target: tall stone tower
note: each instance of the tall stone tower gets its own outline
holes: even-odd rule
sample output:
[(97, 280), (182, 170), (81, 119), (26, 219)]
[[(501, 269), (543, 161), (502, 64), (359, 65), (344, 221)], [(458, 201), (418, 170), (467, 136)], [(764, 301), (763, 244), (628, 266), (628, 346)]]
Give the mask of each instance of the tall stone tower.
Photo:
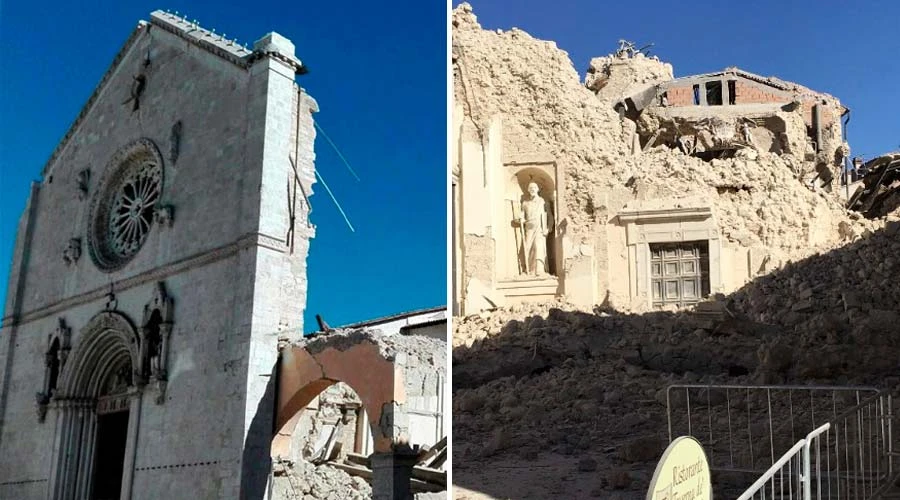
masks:
[(264, 498), (270, 466), (269, 447), (272, 435), (278, 331), (301, 332), (306, 293), (306, 257), (314, 229), (307, 219), (314, 180), (314, 100), (295, 84), (295, 75), (306, 72), (290, 41), (272, 32), (248, 50), (181, 18), (157, 10), (134, 30), (35, 183), (19, 224), (0, 339), (0, 499), (133, 498)]

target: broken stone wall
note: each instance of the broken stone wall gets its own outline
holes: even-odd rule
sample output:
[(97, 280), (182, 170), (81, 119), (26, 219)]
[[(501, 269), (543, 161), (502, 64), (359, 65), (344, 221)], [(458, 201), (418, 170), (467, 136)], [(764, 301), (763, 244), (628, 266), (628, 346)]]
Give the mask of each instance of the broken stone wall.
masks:
[[(288, 463), (276, 481), (279, 492), (301, 491), (316, 498), (370, 498), (371, 489), (366, 483), (328, 465), (329, 461), (340, 460), (353, 451), (366, 455), (387, 451), (393, 446), (433, 446), (446, 432), (443, 422), (446, 381), (446, 339), (426, 335), (384, 334), (374, 329), (351, 329), (333, 331), (299, 341), (282, 354), (282, 388), (287, 391), (279, 403), (282, 407), (296, 395), (325, 383), (294, 415), (280, 414), (279, 421), (287, 421), (273, 445), (273, 455)], [(319, 452), (335, 424), (338, 424), (337, 440), (341, 449), (324, 459)], [(290, 446), (285, 446), (284, 436), (289, 437)]]
[[(291, 457), (285, 457), (297, 462), (302, 460), (310, 461), (319, 458), (325, 450), (321, 449), (327, 445), (327, 438), (338, 425), (340, 429), (334, 441), (339, 444), (334, 454), (339, 458), (345, 456), (349, 452), (365, 452), (365, 450), (356, 450), (356, 443), (364, 443), (367, 437), (371, 443), (371, 432), (366, 426), (359, 430), (357, 423), (362, 411), (362, 402), (354, 390), (346, 384), (338, 382), (324, 390), (301, 414), (291, 436)], [(357, 435), (362, 432), (366, 433), (366, 436)]]
[[(900, 344), (896, 326), (900, 320), (900, 289), (893, 283), (900, 270), (900, 222), (892, 222), (884, 228), (837, 249), (799, 261), (757, 278), (716, 304), (721, 314), (717, 319), (697, 312), (658, 312), (631, 314), (614, 311), (580, 312), (578, 305), (561, 303), (519, 305), (473, 314), (454, 322), (454, 483), (477, 491), (514, 497), (546, 487), (561, 497), (631, 498), (644, 493), (667, 442), (666, 387), (672, 384), (781, 384), (871, 386), (892, 391), (900, 381), (896, 368)], [(541, 465), (517, 477), (506, 464), (524, 461)], [(768, 431), (768, 421), (751, 432), (755, 440)], [(797, 436), (811, 430), (809, 421), (797, 425)], [(793, 438), (773, 454), (776, 458), (794, 442)], [(691, 398), (691, 403), (703, 408), (704, 400)], [(755, 479), (748, 476), (742, 485), (744, 489)]]
[[(732, 291), (762, 270), (832, 248), (869, 226), (847, 215), (837, 194), (805, 185), (822, 154), (810, 159), (805, 153), (807, 128), (802, 109), (769, 111), (763, 118), (775, 129), (784, 128), (788, 136), (784, 147), (742, 148), (734, 157), (702, 159), (662, 144), (642, 151), (644, 144), (634, 145), (631, 129), (653, 129), (654, 123), (634, 123), (613, 108), (626, 92), (636, 92), (672, 78), (671, 66), (651, 58), (596, 58), (583, 84), (565, 52), (552, 42), (537, 40), (521, 30), (482, 30), (469, 6), (463, 3), (453, 12), (454, 100), (464, 116), (458, 138), (462, 152), (471, 147), (471, 163), (465, 153), (460, 157), (462, 190), (478, 190), (462, 203), (488, 208), (477, 213), (478, 224), (470, 226), (463, 206), (464, 243), (477, 230), (479, 239), (489, 237), (485, 224), (495, 231), (509, 225), (489, 199), (492, 175), (500, 176), (516, 158), (531, 156), (552, 157), (562, 180), (558, 198), (565, 216), (559, 223), (563, 293), (584, 308), (612, 297), (615, 307), (632, 307), (636, 277), (623, 273), (631, 259), (624, 228), (615, 218), (623, 208), (651, 203), (663, 210), (682, 208), (698, 199), (711, 212), (720, 240), (723, 291)], [(502, 138), (501, 160), (491, 162), (483, 139), (499, 120)], [(480, 273), (497, 266), (480, 239), (471, 256), (465, 246), (464, 258), (477, 263)], [(833, 119), (828, 148), (833, 153), (841, 146), (839, 124)], [(839, 115), (837, 101), (826, 98), (831, 118)], [(795, 95), (807, 96), (804, 89), (796, 85)], [(471, 271), (462, 285), (471, 284)]]

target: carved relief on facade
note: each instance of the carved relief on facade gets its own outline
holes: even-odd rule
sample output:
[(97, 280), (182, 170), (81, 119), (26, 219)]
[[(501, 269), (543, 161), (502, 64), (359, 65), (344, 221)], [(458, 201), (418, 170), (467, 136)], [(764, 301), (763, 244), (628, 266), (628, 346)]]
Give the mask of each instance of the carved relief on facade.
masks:
[(64, 320), (60, 318), (55, 332), (48, 336), (47, 350), (44, 357), (45, 370), (42, 388), (36, 395), (37, 410), (39, 422), (44, 422), (48, 406), (55, 393), (60, 374), (65, 365), (71, 346), (71, 329), (67, 327)]
[(167, 368), (168, 348), (173, 322), (173, 300), (167, 293), (163, 282), (158, 282), (155, 287), (153, 296), (150, 301), (145, 305), (140, 330), (140, 351), (136, 373), (138, 383), (151, 385), (157, 392), (156, 402), (160, 404), (164, 401), (168, 373)]
[(161, 226), (166, 227), (170, 227), (174, 221), (174, 207), (171, 205), (160, 205), (154, 213), (154, 221)]

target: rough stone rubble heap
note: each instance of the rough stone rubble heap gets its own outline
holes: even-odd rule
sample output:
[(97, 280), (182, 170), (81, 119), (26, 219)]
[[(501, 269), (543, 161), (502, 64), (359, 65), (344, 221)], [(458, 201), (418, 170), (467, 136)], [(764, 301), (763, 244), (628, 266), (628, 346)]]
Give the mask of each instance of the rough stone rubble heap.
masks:
[[(515, 306), (458, 319), (454, 325), (454, 478), (464, 486), (467, 474), (489, 469), (496, 460), (532, 460), (548, 452), (572, 463), (548, 477), (535, 474), (535, 481), (549, 481), (564, 494), (610, 497), (614, 493), (633, 494), (647, 485), (665, 445), (665, 387), (676, 383), (729, 384), (786, 383), (832, 385), (871, 385), (892, 390), (900, 384), (896, 368), (900, 354), (900, 287), (895, 286), (900, 270), (900, 223), (843, 248), (800, 261), (759, 279), (721, 301), (724, 319), (715, 320), (689, 311), (628, 314), (613, 312), (582, 312), (565, 303)], [(555, 482), (557, 472), (575, 476), (583, 489), (578, 491), (572, 482)], [(522, 484), (523, 492), (535, 485)]]
[[(672, 79), (672, 66), (640, 55), (631, 59), (596, 58), (583, 85), (565, 52), (518, 29), (483, 31), (466, 3), (453, 10), (455, 100), (477, 127), (499, 112), (504, 118), (505, 130), (554, 155), (566, 168), (570, 227), (587, 239), (619, 209), (602, 191), (622, 192), (626, 204), (648, 199), (701, 197), (710, 202), (726, 237), (745, 246), (762, 245), (771, 250), (777, 269), (718, 302), (719, 320), (685, 311), (630, 314), (608, 310), (583, 312), (566, 303), (511, 306), (454, 320), (453, 353), (454, 387), (454, 483), (473, 490), (492, 487), (474, 478), (489, 476), (509, 494), (545, 491), (564, 497), (590, 494), (607, 498), (633, 498), (648, 482), (665, 443), (665, 387), (674, 383), (770, 383), (873, 384), (887, 388), (896, 387), (900, 315), (900, 237), (898, 212), (871, 222), (845, 210), (839, 195), (810, 189), (799, 180), (812, 165), (799, 155), (746, 151), (733, 158), (705, 161), (669, 148), (652, 149), (635, 158), (631, 153), (626, 131), (612, 104), (634, 86)], [(557, 468), (531, 469), (527, 480), (501, 482), (510, 469), (491, 469), (494, 462), (533, 461), (550, 452)]]
[[(597, 236), (597, 224), (604, 224), (624, 206), (654, 199), (681, 200), (698, 199), (709, 200), (724, 237), (743, 246), (767, 248), (772, 267), (841, 245), (861, 233), (879, 226), (845, 209), (838, 193), (814, 192), (802, 182), (815, 168), (816, 160), (808, 161), (802, 154), (806, 139), (791, 136), (793, 153), (778, 154), (750, 149), (740, 150), (735, 158), (717, 159), (708, 162), (667, 147), (655, 147), (638, 156), (632, 154), (629, 127), (650, 128), (659, 126), (653, 113), (643, 113), (637, 124), (620, 118), (613, 106), (630, 90), (673, 79), (672, 66), (641, 54), (627, 60), (611, 56), (593, 59), (584, 84), (566, 54), (552, 42), (539, 40), (518, 29), (490, 31), (482, 30), (468, 4), (462, 4), (453, 11), (454, 101), (463, 105), (465, 115), (481, 130), (495, 114), (503, 114), (505, 134), (516, 137), (505, 144), (527, 144), (535, 150), (553, 155), (566, 170), (568, 230), (584, 244)], [(802, 120), (798, 111), (778, 113), (788, 120)]]

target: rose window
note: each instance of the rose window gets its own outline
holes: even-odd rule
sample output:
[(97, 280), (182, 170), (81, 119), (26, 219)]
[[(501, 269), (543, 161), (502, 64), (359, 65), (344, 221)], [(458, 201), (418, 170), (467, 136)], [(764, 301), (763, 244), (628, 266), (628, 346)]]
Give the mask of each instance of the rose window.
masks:
[(89, 238), (92, 256), (99, 267), (105, 270), (114, 270), (126, 264), (142, 247), (153, 225), (155, 210), (160, 201), (163, 182), (162, 161), (154, 145), (148, 141), (140, 140), (115, 155), (107, 170), (107, 176), (100, 184), (91, 212), (91, 233)]

